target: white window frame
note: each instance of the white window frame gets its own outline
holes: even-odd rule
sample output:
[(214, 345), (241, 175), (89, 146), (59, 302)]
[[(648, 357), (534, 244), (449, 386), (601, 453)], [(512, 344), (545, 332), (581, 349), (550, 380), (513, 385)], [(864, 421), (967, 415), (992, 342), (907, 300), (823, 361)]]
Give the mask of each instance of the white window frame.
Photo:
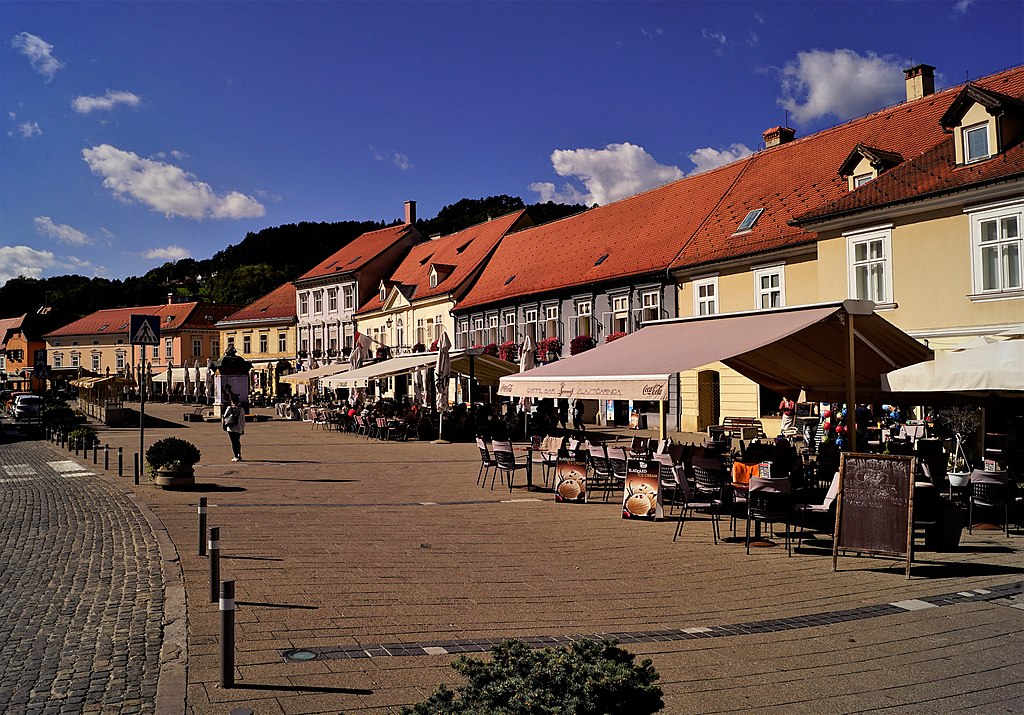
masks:
[(304, 292), (299, 294), (299, 315), (308, 315), (309, 311), (309, 299), (308, 293)]
[(269, 350), (269, 335), (266, 333), (260, 333), (258, 337), (259, 339), (259, 352), (262, 354), (266, 354)]
[(76, 368), (80, 367), (80, 353), (71, 353), (71, 367)]
[(524, 316), (523, 329), (524, 340), (527, 335), (536, 343), (538, 339), (538, 325), (539, 311), (535, 308), (524, 309)]
[[(961, 128), (962, 135), (963, 153), (965, 164), (987, 159), (992, 156), (991, 139), (989, 132), (989, 122), (981, 123)], [(970, 155), (969, 146), (969, 136), (978, 132), (984, 133), (985, 141), (985, 154), (976, 156)]]
[(403, 347), (405, 342), (405, 332), (403, 319), (399, 317), (396, 322), (395, 342), (395, 346), (399, 348)]
[(700, 316), (715, 315), (719, 313), (719, 306), (718, 275), (693, 280), (693, 294), (694, 316)]
[(871, 173), (865, 173), (863, 174), (855, 175), (852, 180), (853, 189), (856, 189), (868, 183), (876, 177)]
[(93, 372), (100, 373), (101, 371), (101, 366), (102, 362), (101, 358), (101, 354), (95, 352), (91, 354), (91, 369)]
[(354, 289), (352, 285), (346, 285), (342, 287), (343, 303), (343, 310), (349, 311), (354, 309)]
[(497, 314), (488, 316), (488, 344), (498, 342), (499, 334), (499, 317)]
[(116, 353), (115, 362), (117, 371), (121, 372), (125, 369), (126, 359), (126, 355), (123, 351), (119, 351)]
[(469, 347), (469, 334), (470, 322), (469, 318), (463, 318), (459, 320), (458, 329), (456, 336), (457, 343), (462, 343), (456, 347), (464, 348)]
[[(893, 291), (892, 228), (892, 223), (843, 234), (847, 241), (848, 297), (860, 300), (872, 300), (877, 307), (895, 307), (895, 299)], [(869, 289), (868, 295), (858, 295), (857, 284), (857, 274), (859, 269), (864, 268), (869, 270), (873, 265), (880, 265), (882, 269), (882, 289), (885, 295), (873, 297), (870, 293), (871, 281), (867, 282)], [(882, 248), (882, 257), (870, 257), (860, 260), (856, 258), (857, 247), (877, 242)]]
[[(658, 320), (661, 316), (661, 298), (660, 291), (654, 290), (641, 292), (641, 324), (645, 323), (651, 320)], [(653, 317), (648, 317), (648, 311), (653, 311)]]
[(278, 353), (282, 354), (287, 352), (287, 332), (278, 332)]
[(559, 337), (559, 306), (545, 306), (544, 337), (546, 338)]
[(192, 353), (193, 357), (200, 357), (202, 354), (202, 338), (193, 338), (192, 343)]
[(211, 339), (211, 356), (215, 357), (219, 357), (220, 349), (220, 344), (219, 339)]
[(481, 316), (477, 316), (473, 318), (473, 341), (472, 345), (474, 346), (483, 344), (484, 332), (484, 318)]
[[(575, 321), (575, 337), (586, 336), (594, 336), (592, 315), (593, 311), (593, 301), (588, 300), (586, 301), (578, 301), (575, 305), (576, 312)], [(585, 330), (582, 326), (586, 325)]]
[[(972, 284), (973, 295), (984, 298), (1019, 297), (1024, 296), (1024, 230), (1024, 202), (1011, 202), (970, 209), (966, 212), (970, 217)], [(1017, 234), (1015, 238), (998, 238), (992, 242), (984, 242), (984, 248), (998, 248), (1000, 258), (999, 283), (997, 287), (985, 288), (982, 255), (982, 224), (995, 221), (998, 233), (1002, 232), (1003, 221), (1016, 218)], [(1017, 274), (1022, 284), (1017, 286), (1007, 285), (1008, 277), (1004, 249), (1009, 246), (1015, 246), (1017, 253)]]
[(381, 302), (386, 302), (387, 292), (386, 286), (382, 283), (380, 287), (380, 291), (379, 295)]
[(516, 331), (516, 313), (513, 311), (504, 312), (503, 319), (503, 342), (511, 342), (515, 343), (517, 338)]
[(63, 353), (55, 353), (53, 357), (53, 361), (54, 367), (59, 368), (63, 367)]
[(336, 288), (328, 289), (328, 313), (336, 313), (338, 309), (337, 290)]
[(429, 274), (429, 288), (436, 288), (439, 282), (438, 273), (435, 267), (431, 267)]
[(243, 347), (242, 349), (243, 355), (248, 355), (252, 354), (252, 341), (250, 335), (243, 335), (242, 342)]
[[(785, 284), (785, 275), (784, 264), (776, 264), (769, 266), (754, 267), (753, 271), (754, 285), (754, 304), (755, 310), (763, 310), (786, 307)], [(766, 288), (762, 285), (765, 278), (769, 279), (774, 276), (778, 278), (778, 284), (775, 288), (770, 285)], [(764, 299), (778, 293), (778, 305), (772, 305), (770, 299), (768, 305), (764, 305)]]
[(165, 356), (169, 359), (173, 357), (173, 342), (171, 338), (165, 338)]

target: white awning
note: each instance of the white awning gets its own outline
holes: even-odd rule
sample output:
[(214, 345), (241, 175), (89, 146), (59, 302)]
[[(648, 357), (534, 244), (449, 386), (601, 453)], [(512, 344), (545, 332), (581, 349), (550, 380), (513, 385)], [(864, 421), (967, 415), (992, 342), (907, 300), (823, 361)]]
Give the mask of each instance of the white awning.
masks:
[(936, 352), (934, 360), (914, 365), (890, 372), (885, 377), (884, 383), (887, 389), (896, 392), (918, 392), (987, 393), (1024, 392), (1024, 339), (1016, 339), (996, 342), (954, 352)]
[[(192, 368), (175, 367), (153, 375), (152, 382), (158, 384), (162, 384), (167, 383), (170, 377), (172, 383), (185, 383), (185, 372), (188, 372), (188, 378), (190, 382), (194, 382), (195, 370)], [(205, 378), (205, 367), (200, 367), (200, 376)]]
[[(437, 359), (437, 352), (401, 355), (322, 380), (320, 384), (330, 388), (365, 388), (369, 381), (389, 376), (409, 373), (417, 369), (435, 366)], [(496, 385), (502, 377), (513, 374), (518, 370), (517, 365), (488, 355), (474, 355), (473, 360), (473, 375), (481, 385)], [(456, 351), (451, 354), (452, 371), (465, 375), (470, 375), (470, 356), (461, 351)]]
[(795, 308), (682, 319), (653, 323), (632, 334), (589, 351), (523, 373), (501, 379), (499, 394), (509, 396), (633, 400), (667, 400), (669, 379), (674, 374), (720, 361), (756, 382), (780, 393), (796, 395), (802, 387), (814, 399), (845, 399), (849, 345), (846, 324), (853, 316), (855, 385), (858, 397), (881, 393), (881, 375), (890, 370), (931, 358), (930, 350), (874, 313), (872, 302), (846, 301)]
[(321, 366), (315, 369), (302, 371), (282, 376), (278, 379), (282, 382), (293, 384), (307, 384), (348, 370), (349, 366), (347, 362), (339, 362)]

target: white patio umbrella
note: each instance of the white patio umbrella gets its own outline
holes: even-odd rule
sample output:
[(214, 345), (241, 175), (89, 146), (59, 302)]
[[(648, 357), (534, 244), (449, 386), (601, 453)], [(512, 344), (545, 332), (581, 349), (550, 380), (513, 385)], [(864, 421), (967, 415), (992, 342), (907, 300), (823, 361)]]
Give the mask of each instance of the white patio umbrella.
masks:
[(202, 382), (200, 371), (200, 363), (199, 358), (196, 358), (194, 365), (194, 396), (198, 399), (202, 391)]
[[(531, 336), (527, 334), (521, 347), (520, 362), (520, 373), (533, 369), (535, 366), (535, 358), (536, 344)], [(521, 397), (521, 403), (524, 413), (524, 436), (528, 438), (528, 419), (530, 404), (530, 397)]]
[(187, 401), (192, 391), (190, 372), (189, 371), (186, 362), (183, 357), (182, 370), (183, 368), (183, 401)]
[(209, 400), (214, 395), (214, 376), (213, 361), (211, 357), (208, 357), (206, 366), (205, 379), (205, 397)]
[(413, 372), (413, 378), (414, 398), (415, 404), (420, 405), (424, 403), (424, 369), (420, 368), (416, 368)]
[(370, 338), (356, 331), (354, 338), (353, 346), (349, 358), (350, 369), (354, 370), (362, 367), (365, 356), (365, 350), (370, 346)]
[(435, 366), (435, 376), (437, 392), (436, 397), (436, 404), (439, 414), (439, 430), (437, 443), (448, 443), (442, 438), (443, 414), (448, 408), (448, 389), (451, 373), (451, 361), (449, 352), (451, 347), (451, 342), (447, 333), (443, 332), (438, 340), (438, 354)]

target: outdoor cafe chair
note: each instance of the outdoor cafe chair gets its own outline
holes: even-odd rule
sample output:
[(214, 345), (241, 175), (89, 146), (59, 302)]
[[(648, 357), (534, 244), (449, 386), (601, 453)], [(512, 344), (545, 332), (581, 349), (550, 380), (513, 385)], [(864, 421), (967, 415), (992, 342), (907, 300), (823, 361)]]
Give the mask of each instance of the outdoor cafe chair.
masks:
[(655, 459), (659, 464), (659, 478), (661, 491), (670, 495), (669, 506), (669, 511), (670, 515), (678, 502), (678, 498), (682, 483), (686, 482), (682, 466), (673, 465), (670, 455), (663, 453), (655, 454)]
[(834, 507), (839, 491), (839, 473), (837, 470), (822, 502), (818, 504), (793, 504), (794, 515), (799, 515), (800, 521), (796, 547), (799, 548), (802, 542), (808, 514), (814, 517), (822, 518), (827, 515), (832, 515), (833, 531), (834, 529)]
[(485, 442), (481, 437), (476, 437), (476, 444), (480, 453), (481, 465), (476, 484), (482, 487), (486, 484), (487, 474), (490, 469), (497, 469), (497, 463), (491, 455)]
[(751, 542), (750, 527), (752, 521), (768, 524), (782, 521), (786, 525), (785, 540), (788, 556), (792, 554), (790, 546), (790, 526), (792, 507), (791, 483), (789, 479), (764, 479), (756, 477), (750, 479), (748, 490), (747, 521), (746, 528), (746, 551), (749, 555)]
[(968, 532), (972, 534), (974, 508), (996, 510), (1003, 508), (1003, 530), (1009, 538), (1009, 515), (1008, 480), (1006, 472), (986, 472), (979, 470), (974, 470), (971, 475), (968, 487), (969, 498), (968, 521)]
[[(527, 471), (531, 468), (529, 459), (517, 460), (511, 442), (494, 440), (492, 444), (492, 453), (497, 464), (496, 471), (503, 478), (507, 477), (510, 493), (513, 489), (515, 472), (520, 470)], [(492, 474), (492, 490), (494, 485), (494, 478)]]
[(608, 461), (607, 448), (603, 445), (591, 444), (588, 450), (590, 475), (588, 479), (588, 491), (596, 496), (597, 491), (604, 491), (604, 499), (606, 502), (611, 484), (612, 477)]
[(650, 445), (650, 439), (646, 437), (633, 436), (632, 438), (629, 450), (631, 454), (639, 456), (641, 455), (646, 456), (648, 453)]
[(533, 465), (539, 465), (542, 472), (545, 487), (548, 487), (549, 476), (552, 476), (556, 467), (557, 463), (558, 454), (565, 439), (558, 437), (547, 436), (542, 441), (538, 442), (528, 450), (529, 454), (529, 459)]
[(626, 481), (628, 477), (628, 464), (630, 455), (624, 447), (611, 447), (607, 449), (609, 470), (611, 474), (609, 485), (612, 490), (624, 490)]
[(682, 492), (681, 512), (672, 541), (680, 539), (688, 515), (692, 515), (695, 510), (709, 514), (711, 519), (713, 540), (716, 545), (720, 536), (719, 518), (724, 501), (725, 485), (725, 475), (721, 470), (709, 469), (702, 466), (694, 465), (689, 467), (694, 477), (694, 484), (692, 490), (684, 474), (680, 474), (680, 485)]

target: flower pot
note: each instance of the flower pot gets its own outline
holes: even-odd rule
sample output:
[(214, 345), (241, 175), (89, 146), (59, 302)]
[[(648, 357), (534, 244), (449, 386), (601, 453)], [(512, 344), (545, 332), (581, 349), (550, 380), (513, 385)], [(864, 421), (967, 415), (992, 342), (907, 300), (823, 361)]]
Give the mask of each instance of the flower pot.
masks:
[(194, 470), (191, 466), (187, 468), (182, 467), (174, 468), (162, 467), (157, 470), (155, 479), (155, 483), (159, 486), (165, 489), (175, 489), (191, 487), (195, 485)]
[(949, 482), (952, 487), (961, 488), (968, 484), (970, 476), (970, 472), (948, 472), (947, 475)]

